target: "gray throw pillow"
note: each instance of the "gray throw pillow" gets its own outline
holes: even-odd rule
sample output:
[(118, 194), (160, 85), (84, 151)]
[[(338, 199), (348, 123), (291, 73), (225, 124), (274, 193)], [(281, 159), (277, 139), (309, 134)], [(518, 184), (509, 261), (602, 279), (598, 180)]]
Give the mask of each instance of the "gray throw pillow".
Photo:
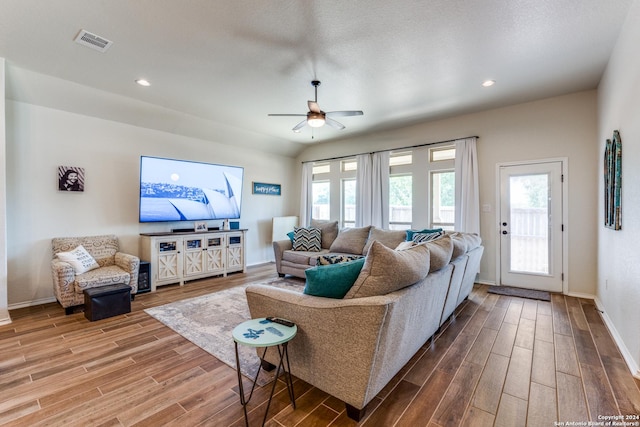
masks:
[(338, 234), (338, 221), (319, 220), (313, 219), (311, 221), (311, 227), (318, 228), (321, 230), (321, 247), (324, 249), (329, 249), (336, 238)]
[(348, 228), (342, 229), (330, 247), (330, 252), (354, 254), (363, 254), (363, 250), (367, 240), (371, 226), (365, 226), (367, 227), (355, 228)]
[(406, 236), (406, 232), (403, 230), (388, 230), (382, 229), (372, 226), (370, 230), (368, 239), (366, 244), (363, 250), (363, 254), (366, 255), (373, 242), (374, 241), (378, 241), (387, 247), (392, 248), (396, 248), (401, 242), (405, 241)]
[(430, 264), (429, 251), (425, 245), (417, 245), (405, 250), (398, 251), (388, 248), (375, 240), (370, 248), (363, 267), (358, 277), (344, 298), (356, 298), (387, 294), (411, 285), (427, 276)]

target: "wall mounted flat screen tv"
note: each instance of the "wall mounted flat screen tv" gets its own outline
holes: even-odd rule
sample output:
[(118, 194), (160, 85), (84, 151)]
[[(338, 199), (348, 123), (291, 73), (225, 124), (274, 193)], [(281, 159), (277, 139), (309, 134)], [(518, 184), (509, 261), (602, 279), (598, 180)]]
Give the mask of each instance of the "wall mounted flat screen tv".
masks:
[(198, 221), (240, 218), (244, 169), (240, 167), (181, 160), (142, 156), (140, 163), (140, 185), (139, 222)]

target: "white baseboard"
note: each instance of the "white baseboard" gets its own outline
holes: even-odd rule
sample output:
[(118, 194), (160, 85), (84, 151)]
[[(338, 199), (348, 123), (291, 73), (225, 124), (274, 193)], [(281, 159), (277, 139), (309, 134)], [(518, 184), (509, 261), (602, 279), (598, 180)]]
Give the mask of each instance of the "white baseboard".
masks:
[(591, 294), (575, 292), (570, 292), (566, 294), (568, 296), (585, 299), (595, 300), (595, 295)]
[(28, 301), (14, 304), (10, 304), (8, 308), (11, 310), (16, 309), (29, 307), (48, 303), (55, 302), (57, 302), (56, 301), (55, 297), (47, 297), (41, 299)]
[(474, 282), (479, 284), (491, 286), (496, 286), (496, 283), (493, 281), (479, 280), (477, 280)]
[(0, 325), (10, 324), (12, 321), (9, 314), (8, 310), (6, 310), (2, 309), (1, 311), (0, 309)]
[(640, 379), (640, 368), (625, 345), (614, 324), (604, 309), (604, 306), (599, 298), (595, 297), (594, 300), (607, 328), (611, 334), (619, 349), (631, 373), (636, 379)]

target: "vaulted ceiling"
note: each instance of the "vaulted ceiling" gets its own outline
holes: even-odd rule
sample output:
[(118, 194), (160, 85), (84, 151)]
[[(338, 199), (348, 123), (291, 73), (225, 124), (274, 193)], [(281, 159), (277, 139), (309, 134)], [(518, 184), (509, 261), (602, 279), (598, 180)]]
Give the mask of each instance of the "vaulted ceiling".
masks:
[[(61, 108), (214, 140), (236, 136), (245, 145), (292, 156), (309, 144), (573, 92), (597, 87), (632, 0), (396, 0), (341, 1), (249, 0), (2, 0), (0, 7), (0, 54), (7, 62), (7, 98)], [(267, 117), (269, 113), (307, 113), (307, 100), (314, 99), (312, 79), (321, 80), (317, 98), (322, 110), (363, 110), (364, 116), (336, 118), (347, 127), (341, 131), (326, 126), (295, 133), (291, 129), (305, 117)], [(105, 54), (73, 42), (81, 28), (113, 42)], [(96, 89), (105, 102), (129, 103), (129, 107), (99, 108), (81, 94), (83, 86)], [(143, 77), (152, 83), (143, 88), (134, 82)], [(497, 83), (491, 87), (482, 87), (481, 82), (491, 79)]]

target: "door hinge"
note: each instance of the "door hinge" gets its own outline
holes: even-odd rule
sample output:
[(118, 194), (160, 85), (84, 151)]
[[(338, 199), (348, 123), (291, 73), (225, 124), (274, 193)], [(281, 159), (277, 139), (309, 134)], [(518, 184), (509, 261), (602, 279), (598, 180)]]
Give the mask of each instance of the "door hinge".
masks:
[(564, 182), (564, 174), (561, 174), (561, 182)]
[(564, 281), (564, 273), (561, 273), (561, 281)]
[(561, 224), (561, 231), (564, 232), (564, 224)]

